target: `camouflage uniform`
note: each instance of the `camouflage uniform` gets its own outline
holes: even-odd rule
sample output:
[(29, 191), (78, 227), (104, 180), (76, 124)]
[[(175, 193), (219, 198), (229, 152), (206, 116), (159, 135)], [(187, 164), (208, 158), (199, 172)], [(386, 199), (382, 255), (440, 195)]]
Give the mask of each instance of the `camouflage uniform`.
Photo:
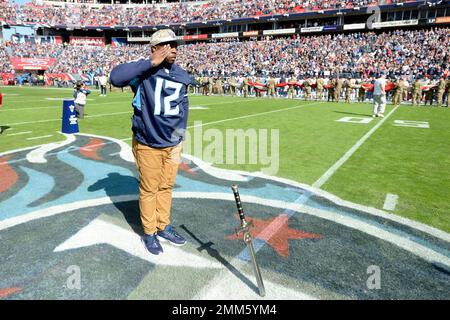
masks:
[(360, 86), (358, 90), (358, 102), (364, 102), (366, 97), (366, 91), (363, 85), (367, 84), (365, 83), (367, 82), (362, 82), (360, 85)]
[(434, 92), (434, 88), (435, 84), (430, 82), (429, 87), (425, 92), (425, 103), (424, 105), (426, 106), (428, 101), (429, 102), (431, 107), (433, 104)]
[(215, 78), (211, 77), (209, 79), (208, 90), (208, 94), (211, 95), (213, 94), (214, 84), (215, 86), (214, 79)]
[(403, 94), (406, 87), (406, 85), (405, 81), (401, 79), (396, 83), (397, 87), (396, 86), (394, 95), (393, 99), (393, 102), (394, 106), (399, 106), (403, 100)]
[(339, 102), (341, 96), (343, 84), (344, 80), (342, 79), (338, 79), (334, 94), (335, 101), (338, 102)]
[(446, 81), (446, 93), (447, 91), (446, 104), (447, 108), (449, 107), (450, 93), (450, 79)]
[(268, 80), (267, 85), (268, 90), (267, 95), (269, 97), (274, 97), (275, 95), (276, 82), (274, 78), (270, 77)]
[(231, 96), (235, 96), (236, 92), (236, 79), (234, 77), (230, 77), (228, 80), (228, 82), (230, 93)]
[(445, 92), (446, 84), (446, 82), (442, 77), (438, 84), (437, 95), (437, 106), (440, 107), (442, 106), (443, 102), (443, 96)]
[(345, 91), (345, 101), (346, 103), (350, 103), (351, 92), (353, 88), (353, 87), (351, 83), (350, 79), (347, 79), (345, 85), (346, 90)]
[(203, 76), (201, 81), (202, 83), (202, 94), (204, 95), (208, 95), (208, 89), (209, 81), (208, 77), (204, 76)]
[[(262, 93), (261, 88), (260, 86), (255, 86), (254, 89), (255, 89), (255, 93), (256, 97), (262, 97)], [(262, 84), (262, 80), (261, 78), (257, 78), (255, 83)]]
[(414, 84), (413, 87), (413, 95), (412, 100), (413, 106), (419, 105), (420, 107), (420, 103), (422, 99), (422, 82), (418, 79), (417, 79)]
[(311, 84), (309, 79), (306, 79), (303, 84), (303, 86), (305, 94), (305, 101), (310, 100), (311, 96)]
[(316, 84), (316, 100), (322, 100), (323, 98), (324, 80), (323, 78), (318, 78)]
[(249, 81), (247, 77), (244, 77), (243, 82), (243, 86), (242, 88), (244, 97), (247, 97), (249, 92)]
[(328, 95), (328, 101), (332, 100), (330, 101), (334, 102), (335, 100), (335, 91), (336, 83), (336, 79), (333, 79), (330, 84), (329, 82)]
[(215, 84), (216, 86), (217, 94), (219, 95), (223, 95), (223, 82), (221, 77), (218, 77)]
[[(289, 85), (288, 92), (288, 98), (294, 99), (292, 98), (294, 98), (294, 94), (295, 90), (294, 85)], [(291, 77), (288, 81), (288, 83), (295, 83), (297, 80), (293, 77)]]

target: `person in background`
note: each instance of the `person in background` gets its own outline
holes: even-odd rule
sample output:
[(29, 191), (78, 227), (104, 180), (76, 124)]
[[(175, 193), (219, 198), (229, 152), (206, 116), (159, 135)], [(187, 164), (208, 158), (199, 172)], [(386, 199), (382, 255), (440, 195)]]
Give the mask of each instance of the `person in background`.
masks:
[(84, 82), (78, 82), (76, 86), (75, 91), (74, 93), (76, 114), (78, 119), (83, 119), (84, 117), (85, 108), (87, 100), (87, 97), (91, 92), (86, 86)]
[(106, 97), (106, 88), (108, 80), (108, 77), (107, 79), (106, 75), (103, 74), (99, 76), (98, 81), (100, 85), (100, 88), (101, 92), (100, 96)]
[(386, 93), (385, 89), (386, 85), (386, 75), (384, 71), (382, 71), (381, 70), (379, 78), (375, 80), (374, 87), (374, 94), (373, 92), (374, 98), (373, 97), (374, 104), (373, 109), (373, 113), (372, 117), (379, 117), (383, 118), (384, 116), (385, 109), (386, 105)]

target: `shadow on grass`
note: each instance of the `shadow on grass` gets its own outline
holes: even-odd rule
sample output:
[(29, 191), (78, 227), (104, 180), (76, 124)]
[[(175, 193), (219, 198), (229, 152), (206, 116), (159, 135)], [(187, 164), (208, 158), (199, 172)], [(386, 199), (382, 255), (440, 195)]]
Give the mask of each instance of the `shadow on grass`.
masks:
[(4, 132), (8, 129), (12, 127), (8, 126), (0, 126), (0, 134), (4, 134), (2, 133)]
[(212, 241), (204, 242), (201, 240), (194, 234), (184, 225), (179, 226), (196, 241), (200, 246), (196, 249), (201, 252), (205, 249), (208, 255), (215, 259), (220, 263), (226, 267), (230, 272), (243, 282), (251, 289), (257, 294), (259, 294), (259, 290), (257, 286), (237, 269), (232, 265), (223, 257), (220, 254), (217, 249), (211, 247), (215, 245)]
[[(111, 198), (129, 195), (136, 195), (139, 193), (138, 186), (139, 185), (138, 180), (133, 176), (125, 176), (118, 173), (109, 173), (107, 177), (96, 182), (88, 187), (88, 191), (92, 192), (104, 189), (107, 196)], [(129, 225), (136, 234), (143, 235), (142, 224), (141, 226), (139, 203), (137, 199), (132, 201), (120, 202), (113, 202), (114, 206), (121, 212)]]
[(338, 113), (351, 115), (362, 116), (369, 117), (373, 116), (371, 114), (359, 113), (346, 112), (340, 111), (334, 111), (332, 112)]

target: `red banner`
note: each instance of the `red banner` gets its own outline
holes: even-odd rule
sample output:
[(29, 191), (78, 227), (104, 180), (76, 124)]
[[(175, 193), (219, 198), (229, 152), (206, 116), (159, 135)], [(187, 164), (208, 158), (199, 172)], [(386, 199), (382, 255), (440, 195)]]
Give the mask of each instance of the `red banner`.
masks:
[[(374, 92), (374, 84), (362, 84), (361, 86), (365, 91)], [(388, 92), (395, 89), (398, 86), (393, 83), (390, 82), (386, 84), (385, 88), (385, 92)]]
[(192, 40), (207, 39), (208, 37), (208, 35), (206, 34), (200, 34), (198, 35), (190, 35), (184, 36), (183, 40)]
[(55, 79), (63, 81), (67, 81), (70, 82), (74, 80), (74, 77), (71, 75), (67, 73), (53, 74), (47, 73), (43, 76), (45, 77), (45, 81), (47, 85), (52, 85), (52, 78)]
[(70, 45), (79, 46), (100, 46), (104, 47), (105, 45), (105, 39), (102, 37), (77, 37), (71, 36), (70, 39)]
[(0, 73), (0, 85), (6, 85), (13, 84), (14, 74), (12, 73)]
[(56, 62), (56, 59), (52, 58), (10, 58), (10, 60), (14, 70), (46, 70)]

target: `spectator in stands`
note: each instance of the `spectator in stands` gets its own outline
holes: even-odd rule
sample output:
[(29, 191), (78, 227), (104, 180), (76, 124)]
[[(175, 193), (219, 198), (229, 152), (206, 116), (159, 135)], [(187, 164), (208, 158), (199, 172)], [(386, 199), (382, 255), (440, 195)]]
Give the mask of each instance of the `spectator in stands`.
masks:
[[(224, 74), (247, 74), (252, 77), (259, 70), (278, 75), (294, 73), (296, 78), (314, 77), (325, 72), (331, 76), (339, 74), (351, 74), (352, 78), (363, 80), (369, 79), (383, 69), (390, 78), (404, 77), (409, 84), (419, 76), (432, 75), (437, 78), (448, 72), (450, 37), (450, 28), (432, 28), (421, 30), (397, 30), (379, 33), (372, 32), (310, 36), (298, 36), (287, 38), (274, 38), (266, 37), (260, 40), (252, 39), (245, 41), (230, 39), (222, 42), (198, 43), (179, 46), (178, 51), (180, 65), (191, 70), (199, 75), (218, 74), (219, 70)], [(112, 66), (131, 60), (138, 56), (143, 56), (152, 49), (147, 45), (130, 45), (119, 47), (106, 46), (104, 47), (86, 46), (81, 50), (75, 45), (47, 43), (38, 44), (30, 42), (26, 45), (0, 41), (0, 72), (9, 74), (14, 70), (9, 59), (13, 57), (55, 58), (57, 62), (45, 72), (57, 79), (65, 74), (80, 74), (89, 75), (110, 70)], [(284, 88), (280, 88), (280, 93), (284, 93)], [(367, 92), (369, 100), (372, 93)], [(70, 65), (65, 61), (71, 61)]]
[[(71, 26), (128, 26), (157, 25), (172, 23), (201, 22), (215, 20), (224, 20), (267, 15), (297, 13), (309, 11), (362, 7), (370, 5), (377, 5), (381, 1), (373, 0), (350, 0), (330, 1), (308, 0), (261, 0), (257, 1), (239, 0), (224, 1), (212, 0), (199, 4), (195, 2), (168, 3), (158, 6), (151, 4), (144, 6), (125, 6), (121, 4), (106, 4), (94, 7), (84, 4), (76, 4), (66, 3), (62, 6), (54, 6), (48, 3), (43, 3), (36, 1), (25, 3), (19, 8), (11, 2), (0, 0), (0, 20), (9, 23), (43, 24)], [(390, 0), (391, 3), (407, 2), (409, 0)], [(312, 25), (316, 22), (311, 21)]]

